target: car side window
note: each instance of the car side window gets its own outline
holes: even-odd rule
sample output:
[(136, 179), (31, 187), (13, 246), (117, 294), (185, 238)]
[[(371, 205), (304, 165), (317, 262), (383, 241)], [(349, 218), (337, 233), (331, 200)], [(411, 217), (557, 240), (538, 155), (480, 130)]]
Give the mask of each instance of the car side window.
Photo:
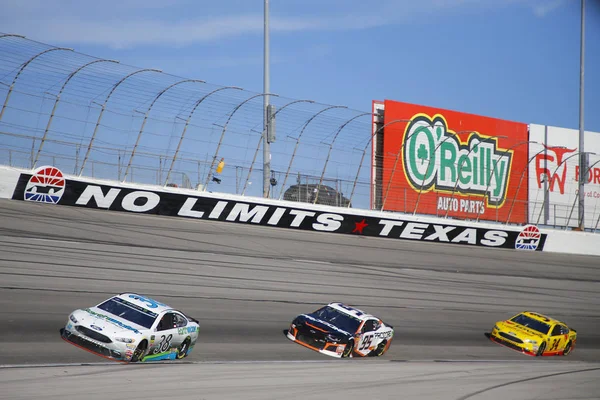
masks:
[(552, 336), (558, 336), (563, 334), (563, 330), (561, 325), (556, 325), (553, 329), (551, 335)]
[(564, 335), (569, 333), (569, 329), (565, 326), (561, 326), (560, 333), (562, 335)]
[(174, 319), (174, 314), (172, 313), (166, 313), (162, 318), (157, 327), (157, 331), (160, 331), (172, 329), (176, 327), (176, 323)]
[(187, 319), (180, 314), (176, 313), (173, 314), (174, 318), (174, 322), (177, 328), (187, 326)]
[(377, 321), (378, 320), (371, 319), (369, 320), (368, 320), (364, 323), (362, 331), (363, 333), (370, 332), (377, 330), (379, 325)]

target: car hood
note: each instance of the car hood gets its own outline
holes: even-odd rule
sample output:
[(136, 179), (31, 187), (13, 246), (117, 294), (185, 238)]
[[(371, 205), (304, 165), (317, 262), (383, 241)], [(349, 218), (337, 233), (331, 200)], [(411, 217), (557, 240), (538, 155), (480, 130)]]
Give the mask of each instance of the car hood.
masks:
[(89, 307), (91, 308), (76, 310), (72, 315), (78, 320), (78, 324), (95, 330), (107, 336), (118, 335), (130, 336), (140, 334), (142, 330), (148, 330), (144, 327), (124, 319), (100, 309), (96, 307)]
[(327, 333), (344, 338), (349, 338), (354, 335), (338, 327), (331, 323), (318, 318), (310, 314), (303, 314), (298, 317), (298, 322), (311, 325), (322, 332)]
[(523, 325), (518, 324), (511, 321), (501, 321), (496, 324), (502, 331), (514, 334), (516, 336), (522, 339), (525, 338), (532, 338), (534, 339), (543, 338), (545, 335), (537, 331), (527, 327)]

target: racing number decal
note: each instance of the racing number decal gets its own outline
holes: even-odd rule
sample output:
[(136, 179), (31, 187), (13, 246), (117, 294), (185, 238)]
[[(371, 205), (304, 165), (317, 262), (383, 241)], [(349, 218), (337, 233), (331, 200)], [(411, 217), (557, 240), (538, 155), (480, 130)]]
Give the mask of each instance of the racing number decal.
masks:
[(556, 351), (558, 348), (560, 342), (560, 338), (555, 338), (552, 343), (551, 348), (550, 347), (549, 351)]
[(163, 335), (161, 336), (161, 340), (153, 351), (153, 354), (157, 354), (162, 352), (166, 352), (170, 347), (171, 341), (173, 336), (174, 335), (170, 334), (167, 336)]
[(372, 335), (365, 335), (367, 336), (363, 336), (363, 339), (361, 344), (359, 348), (359, 351), (363, 351), (367, 350), (370, 346), (373, 340), (374, 336)]

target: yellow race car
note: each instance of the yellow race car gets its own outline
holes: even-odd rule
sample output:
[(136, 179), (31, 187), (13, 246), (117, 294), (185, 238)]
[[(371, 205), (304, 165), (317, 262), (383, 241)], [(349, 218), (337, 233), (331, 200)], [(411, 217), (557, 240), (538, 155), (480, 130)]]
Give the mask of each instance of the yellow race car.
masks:
[(498, 321), (489, 335), (490, 339), (495, 342), (501, 344), (518, 351), (533, 356), (541, 356), (568, 355), (574, 348), (576, 343), (577, 335), (576, 331), (570, 328), (562, 322), (534, 312), (524, 311), (505, 321)]

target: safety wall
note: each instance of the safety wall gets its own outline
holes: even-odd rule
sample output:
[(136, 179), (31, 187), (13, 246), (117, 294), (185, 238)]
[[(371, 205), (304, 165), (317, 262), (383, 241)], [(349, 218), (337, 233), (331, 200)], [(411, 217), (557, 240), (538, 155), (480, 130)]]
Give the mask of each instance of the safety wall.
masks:
[[(600, 255), (600, 235), (571, 232), (558, 232), (560, 239), (556, 241), (554, 230), (541, 230), (532, 225), (514, 226), (402, 215), (392, 213), (293, 203), (276, 200), (246, 197), (156, 186), (146, 186), (89, 179), (64, 174), (58, 169), (49, 165), (33, 170), (19, 170), (0, 166), (0, 197), (20, 201), (44, 203), (50, 207), (68, 206), (143, 214), (153, 214), (201, 220), (209, 220), (301, 230), (393, 239), (528, 251), (580, 252)], [(569, 245), (569, 240), (578, 245)]]
[(469, 219), (500, 221), (523, 224), (527, 222), (527, 181), (526, 177), (528, 128), (526, 124), (442, 109), (394, 101), (384, 100), (384, 134), (382, 150), (376, 149), (374, 140), (373, 153), (382, 169), (380, 209), (385, 210)]
[[(529, 171), (529, 223), (573, 227), (578, 226), (579, 203), (578, 198), (580, 166), (579, 135), (579, 130), (532, 124), (530, 124), (530, 146), (529, 151), (532, 162)], [(585, 181), (584, 206), (585, 211), (584, 216), (585, 227), (591, 229), (598, 229), (600, 219), (600, 155), (591, 153), (600, 153), (600, 133), (586, 131), (584, 135), (585, 149), (592, 151), (587, 156), (587, 177)]]

